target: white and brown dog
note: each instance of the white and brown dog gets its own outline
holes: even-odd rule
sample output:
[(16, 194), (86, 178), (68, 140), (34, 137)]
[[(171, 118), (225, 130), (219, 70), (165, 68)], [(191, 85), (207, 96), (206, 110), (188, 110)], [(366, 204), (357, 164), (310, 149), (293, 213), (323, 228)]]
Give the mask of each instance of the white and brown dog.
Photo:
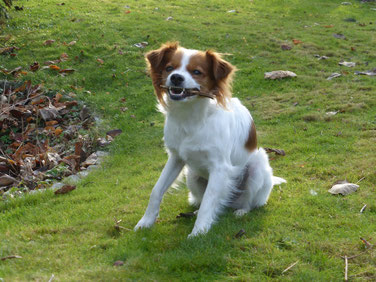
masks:
[[(159, 213), (160, 204), (164, 194), (177, 178), (185, 166), (186, 168), (186, 184), (190, 190), (189, 199), (190, 204), (199, 206), (197, 217), (193, 230), (189, 237), (195, 236), (208, 231), (223, 207), (234, 207), (236, 216), (242, 216), (252, 209), (265, 205), (273, 186), (285, 182), (282, 178), (273, 176), (266, 152), (261, 148), (257, 147), (256, 131), (253, 119), (249, 112), (237, 98), (232, 98), (231, 89), (231, 83), (235, 68), (228, 62), (222, 59), (219, 54), (212, 51), (204, 52), (182, 48), (176, 43), (166, 43), (160, 49), (149, 52), (146, 56), (151, 76), (160, 107), (165, 115), (164, 140), (169, 157), (160, 177), (152, 190), (149, 203), (145, 213), (134, 229), (152, 227)], [(214, 100), (204, 96), (212, 96)]]

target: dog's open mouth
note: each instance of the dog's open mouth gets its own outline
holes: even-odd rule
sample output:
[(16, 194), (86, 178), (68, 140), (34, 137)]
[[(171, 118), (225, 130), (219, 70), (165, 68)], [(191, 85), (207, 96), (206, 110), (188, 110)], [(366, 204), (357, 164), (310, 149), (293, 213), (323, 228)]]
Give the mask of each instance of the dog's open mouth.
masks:
[(168, 86), (168, 93), (171, 99), (174, 100), (181, 100), (187, 97), (195, 95), (196, 94), (191, 92), (195, 92), (200, 91), (196, 88), (190, 89), (170, 86), (169, 88)]

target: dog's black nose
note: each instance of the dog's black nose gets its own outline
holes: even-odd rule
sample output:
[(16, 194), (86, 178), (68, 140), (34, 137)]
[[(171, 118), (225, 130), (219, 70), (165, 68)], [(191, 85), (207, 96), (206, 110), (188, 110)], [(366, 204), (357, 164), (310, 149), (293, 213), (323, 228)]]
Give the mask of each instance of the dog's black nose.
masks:
[(181, 86), (184, 81), (184, 77), (182, 75), (178, 74), (173, 74), (170, 79), (173, 85), (176, 86)]

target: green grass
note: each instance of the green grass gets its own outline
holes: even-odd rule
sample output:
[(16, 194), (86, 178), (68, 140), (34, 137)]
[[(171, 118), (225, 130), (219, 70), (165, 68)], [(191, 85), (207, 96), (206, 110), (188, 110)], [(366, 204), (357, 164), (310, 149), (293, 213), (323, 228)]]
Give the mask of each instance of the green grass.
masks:
[[(100, 169), (81, 182), (76, 190), (67, 195), (55, 196), (52, 192), (30, 195), (0, 204), (0, 257), (16, 254), (23, 258), (0, 261), (0, 277), (7, 281), (47, 281), (53, 273), (57, 281), (122, 280), (244, 280), (341, 281), (344, 276), (344, 260), (339, 256), (360, 254), (365, 248), (359, 236), (376, 245), (375, 219), (376, 149), (376, 77), (356, 76), (352, 72), (376, 68), (376, 39), (375, 4), (352, 0), (350, 6), (341, 5), (341, 1), (316, 0), (226, 1), (89, 1), (85, 0), (65, 1), (65, 5), (59, 6), (62, 1), (30, 1), (14, 1), (25, 10), (11, 13), (12, 18), (0, 31), (0, 42), (2, 46), (14, 45), (20, 47), (16, 57), (0, 56), (0, 66), (10, 69), (21, 66), (26, 70), (31, 63), (56, 59), (65, 51), (71, 59), (60, 65), (77, 69), (74, 74), (62, 78), (49, 70), (41, 70), (22, 77), (56, 90), (75, 93), (95, 110), (110, 128), (121, 128), (124, 132), (111, 147), (111, 155)], [(191, 240), (186, 239), (194, 224), (194, 219), (175, 219), (177, 213), (194, 210), (187, 204), (187, 189), (172, 190), (165, 196), (157, 224), (151, 229), (138, 232), (115, 231), (113, 218), (122, 219), (122, 226), (131, 229), (141, 217), (146, 207), (150, 192), (166, 160), (162, 142), (163, 117), (156, 111), (151, 82), (146, 73), (143, 54), (169, 40), (179, 40), (184, 47), (200, 49), (214, 48), (220, 52), (232, 54), (225, 57), (238, 68), (234, 86), (234, 96), (239, 97), (250, 110), (256, 122), (261, 146), (285, 149), (286, 156), (271, 159), (271, 163), (276, 175), (286, 178), (289, 184), (273, 189), (268, 205), (237, 220), (228, 210), (207, 235)], [(351, 280), (376, 280), (376, 259), (374, 249), (348, 262)], [(363, 177), (359, 191), (346, 197), (337, 197), (326, 192), (334, 182), (341, 179), (356, 182)], [(299, 76), (293, 80), (269, 81), (263, 79), (264, 72), (280, 69), (294, 71)], [(292, 44), (292, 38), (303, 41), (288, 52), (280, 49), (282, 43)], [(357, 66), (352, 69), (338, 66), (340, 60), (357, 62)], [(132, 44), (148, 40), (150, 46), (139, 50)], [(329, 81), (325, 79), (333, 72), (342, 72), (343, 76)], [(232, 237), (242, 228), (248, 233), (239, 240)], [(125, 260), (125, 266), (113, 267), (115, 260)], [(57, 41), (50, 46), (44, 46), (43, 42), (49, 38)], [(330, 56), (328, 60), (316, 60), (315, 54)], [(340, 111), (335, 117), (326, 117), (327, 111)], [(333, 33), (345, 34), (346, 40), (334, 38)], [(284, 274), (283, 270), (296, 261), (296, 265)], [(368, 207), (362, 215), (358, 212), (365, 203)], [(63, 44), (74, 40), (78, 43), (70, 47)], [(358, 22), (345, 22), (345, 18), (355, 18)], [(12, 36), (8, 42), (1, 41), (8, 35)], [(310, 194), (311, 189), (317, 192), (316, 197)], [(239, 13), (226, 13), (235, 8)], [(121, 107), (128, 107), (128, 111), (122, 112)], [(105, 62), (99, 65), (98, 58)]]

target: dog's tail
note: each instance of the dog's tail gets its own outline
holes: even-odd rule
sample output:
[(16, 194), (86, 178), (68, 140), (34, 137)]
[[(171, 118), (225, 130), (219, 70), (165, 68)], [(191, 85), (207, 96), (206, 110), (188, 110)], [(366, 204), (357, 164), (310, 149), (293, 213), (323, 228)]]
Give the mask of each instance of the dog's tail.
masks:
[(272, 176), (272, 182), (273, 186), (275, 185), (279, 185), (283, 183), (287, 183), (288, 182), (284, 179), (280, 177), (274, 176)]

